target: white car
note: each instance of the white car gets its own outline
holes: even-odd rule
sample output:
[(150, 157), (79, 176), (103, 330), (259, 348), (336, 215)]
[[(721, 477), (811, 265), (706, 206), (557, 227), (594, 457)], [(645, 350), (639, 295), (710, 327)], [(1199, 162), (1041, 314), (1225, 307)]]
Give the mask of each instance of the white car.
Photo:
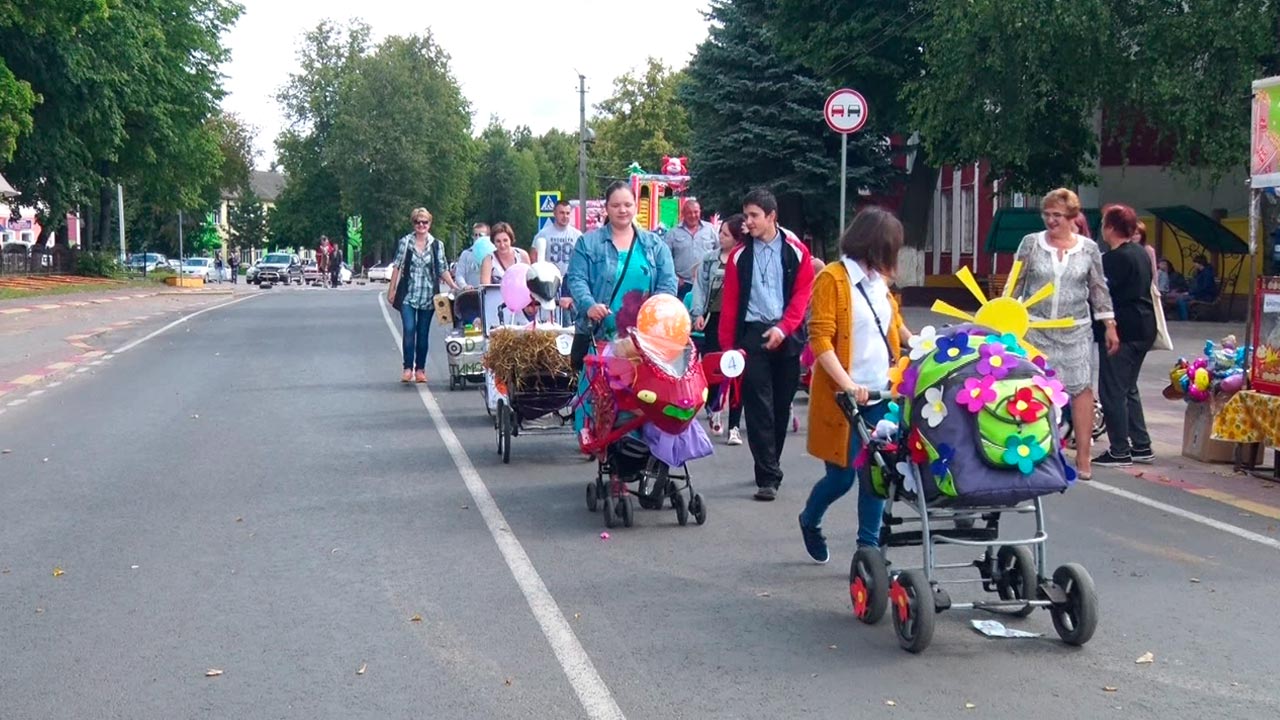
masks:
[(376, 265), (369, 268), (367, 272), (367, 277), (370, 282), (389, 282), (392, 274), (393, 266), (392, 262)]
[(181, 267), (181, 274), (185, 277), (198, 277), (207, 282), (213, 280), (217, 280), (212, 259), (208, 258), (187, 258), (183, 263)]

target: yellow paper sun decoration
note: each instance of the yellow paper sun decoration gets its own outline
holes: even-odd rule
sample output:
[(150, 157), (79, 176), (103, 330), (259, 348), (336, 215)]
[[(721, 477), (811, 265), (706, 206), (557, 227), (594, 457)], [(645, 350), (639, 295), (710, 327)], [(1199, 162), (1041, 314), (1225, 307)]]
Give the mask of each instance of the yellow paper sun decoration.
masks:
[(981, 305), (974, 315), (963, 311), (944, 301), (936, 300), (931, 311), (994, 330), (999, 334), (1013, 334), (1032, 357), (1044, 354), (1025, 340), (1028, 329), (1060, 329), (1073, 327), (1075, 321), (1069, 317), (1051, 320), (1031, 320), (1028, 309), (1051, 296), (1053, 292), (1053, 283), (1046, 284), (1025, 300), (1013, 299), (1012, 294), (1022, 268), (1022, 261), (1014, 261), (1000, 297), (989, 300), (981, 289), (967, 266), (960, 269), (956, 275)]

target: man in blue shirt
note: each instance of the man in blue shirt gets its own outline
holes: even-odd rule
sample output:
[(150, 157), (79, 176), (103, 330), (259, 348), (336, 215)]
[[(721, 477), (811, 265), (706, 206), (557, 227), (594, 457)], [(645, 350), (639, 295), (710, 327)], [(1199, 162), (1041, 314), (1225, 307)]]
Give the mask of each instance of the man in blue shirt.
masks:
[(677, 295), (682, 299), (692, 290), (694, 278), (700, 265), (707, 254), (716, 249), (718, 244), (718, 234), (715, 227), (702, 219), (700, 203), (694, 198), (689, 198), (684, 201), (681, 211), (682, 222), (665, 234), (664, 239), (671, 249), (679, 285)]

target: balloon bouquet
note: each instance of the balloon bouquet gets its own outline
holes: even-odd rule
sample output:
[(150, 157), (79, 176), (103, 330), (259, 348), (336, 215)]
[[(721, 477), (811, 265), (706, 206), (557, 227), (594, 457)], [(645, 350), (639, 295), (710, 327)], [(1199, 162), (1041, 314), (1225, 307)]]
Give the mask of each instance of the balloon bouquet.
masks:
[(1244, 388), (1246, 378), (1245, 373), (1249, 355), (1249, 347), (1239, 346), (1234, 335), (1229, 335), (1218, 342), (1206, 341), (1203, 356), (1189, 361), (1185, 358), (1178, 358), (1170, 372), (1170, 385), (1163, 390), (1167, 399), (1184, 399), (1188, 402), (1203, 402), (1223, 400)]
[(690, 339), (691, 320), (682, 302), (671, 295), (655, 295), (645, 300), (636, 313), (633, 326), (619, 315), (620, 336), (615, 341), (597, 344), (596, 353), (584, 359), (587, 389), (582, 398), (587, 420), (578, 437), (583, 452), (597, 459), (597, 478), (586, 488), (588, 510), (602, 509), (607, 527), (632, 524), (631, 496), (645, 509), (661, 509), (668, 500), (683, 526), (691, 514), (700, 525), (706, 520), (706, 508), (702, 496), (693, 491), (686, 463), (713, 454), (712, 445), (701, 425), (694, 420), (708, 399), (708, 383), (739, 375), (745, 366), (742, 354), (733, 350), (700, 358)]

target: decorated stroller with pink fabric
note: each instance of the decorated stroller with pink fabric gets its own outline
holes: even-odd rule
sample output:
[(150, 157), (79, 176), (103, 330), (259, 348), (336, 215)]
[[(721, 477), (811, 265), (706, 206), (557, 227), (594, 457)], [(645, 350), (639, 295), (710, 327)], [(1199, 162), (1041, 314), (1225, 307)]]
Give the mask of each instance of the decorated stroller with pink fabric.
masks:
[[(669, 503), (680, 525), (686, 525), (691, 515), (700, 526), (707, 518), (706, 500), (694, 489), (687, 463), (712, 454), (712, 444), (696, 417), (708, 399), (708, 384), (724, 380), (720, 352), (701, 359), (691, 342), (674, 354), (656, 346), (632, 328), (629, 337), (613, 343), (600, 343), (584, 361), (588, 385), (582, 401), (587, 410), (587, 421), (579, 436), (581, 451), (597, 459), (597, 476), (586, 487), (586, 505), (591, 512), (602, 511), (606, 527), (633, 526), (633, 497), (643, 509), (661, 509)], [(741, 369), (741, 357), (733, 356), (727, 365)]]

